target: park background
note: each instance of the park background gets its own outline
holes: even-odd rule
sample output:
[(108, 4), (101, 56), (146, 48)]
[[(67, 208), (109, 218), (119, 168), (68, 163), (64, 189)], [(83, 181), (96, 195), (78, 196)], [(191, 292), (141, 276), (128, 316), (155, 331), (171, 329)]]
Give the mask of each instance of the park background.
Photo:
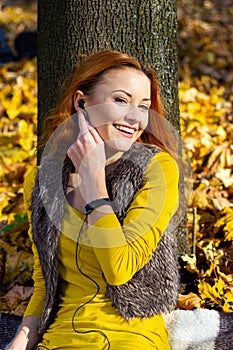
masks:
[[(233, 177), (232, 173), (233, 163), (233, 117), (232, 113), (233, 93), (232, 89), (233, 75), (233, 0), (195, 0), (191, 2), (187, 0), (178, 0), (178, 17), (179, 33), (178, 37), (179, 91), (180, 119), (183, 142), (192, 166), (192, 190), (188, 197), (188, 225), (190, 245), (190, 255), (183, 256), (182, 260), (186, 282), (186, 289), (179, 301), (179, 307), (187, 309), (194, 307), (211, 308), (227, 312), (233, 312)], [(35, 155), (37, 122), (37, 58), (19, 58), (0, 66), (0, 183), (0, 312), (22, 316), (33, 290), (33, 283), (31, 277), (33, 260), (30, 241), (27, 234), (28, 225), (23, 202), (23, 180), (28, 171), (37, 164)], [(32, 0), (0, 1), (0, 25), (4, 30), (8, 44), (16, 57), (15, 38), (23, 31), (35, 32), (37, 28), (37, 2)]]

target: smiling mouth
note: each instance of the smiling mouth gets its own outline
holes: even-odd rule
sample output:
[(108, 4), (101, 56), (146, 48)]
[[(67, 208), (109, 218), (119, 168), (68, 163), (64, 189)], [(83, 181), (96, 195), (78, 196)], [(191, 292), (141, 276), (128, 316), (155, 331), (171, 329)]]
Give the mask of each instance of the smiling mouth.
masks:
[(134, 128), (127, 127), (122, 125), (114, 124), (113, 125), (114, 127), (121, 132), (125, 133), (129, 135), (133, 135), (137, 130)]

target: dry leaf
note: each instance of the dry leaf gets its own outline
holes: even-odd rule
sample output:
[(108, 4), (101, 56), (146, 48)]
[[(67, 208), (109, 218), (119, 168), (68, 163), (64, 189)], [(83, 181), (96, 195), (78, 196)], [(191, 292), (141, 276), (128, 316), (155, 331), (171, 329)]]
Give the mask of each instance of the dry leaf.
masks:
[(28, 301), (31, 296), (33, 291), (33, 287), (15, 286), (5, 295), (5, 297), (4, 298), (9, 309), (14, 309), (18, 306), (21, 301)]
[(186, 295), (182, 295), (180, 294), (178, 299), (178, 303), (177, 307), (181, 309), (190, 310), (198, 308), (201, 308), (201, 299), (198, 295), (193, 293), (190, 293)]

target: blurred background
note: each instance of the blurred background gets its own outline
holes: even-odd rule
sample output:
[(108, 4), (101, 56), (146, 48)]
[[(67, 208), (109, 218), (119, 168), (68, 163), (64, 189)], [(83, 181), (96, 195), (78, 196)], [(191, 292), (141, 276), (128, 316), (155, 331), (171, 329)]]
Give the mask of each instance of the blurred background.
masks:
[[(179, 93), (182, 136), (184, 145), (191, 160), (193, 172), (193, 190), (188, 202), (188, 225), (191, 251), (192, 255), (183, 257), (183, 264), (187, 274), (188, 287), (187, 291), (197, 302), (198, 307), (212, 308), (226, 312), (233, 311), (233, 177), (232, 173), (233, 163), (233, 118), (232, 113), (233, 93), (232, 89), (233, 71), (233, 0), (194, 0), (191, 5), (189, 0), (178, 0), (178, 19), (179, 31), (178, 44), (179, 66)], [(37, 93), (36, 43), (37, 17), (37, 2), (32, 0), (0, 1), (0, 184), (0, 313), (10, 313), (22, 317), (33, 288), (31, 276), (33, 260), (30, 241), (27, 234), (28, 224), (23, 201), (23, 183), (26, 173), (36, 165)], [(180, 308), (187, 308), (184, 301)]]

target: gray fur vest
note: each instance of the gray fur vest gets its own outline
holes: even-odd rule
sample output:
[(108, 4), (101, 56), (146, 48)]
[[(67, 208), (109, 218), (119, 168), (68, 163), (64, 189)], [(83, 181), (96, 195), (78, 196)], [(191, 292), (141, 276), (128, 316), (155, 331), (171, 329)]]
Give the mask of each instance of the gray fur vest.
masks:
[[(41, 166), (37, 174), (31, 200), (32, 220), (32, 229), (33, 239), (38, 252), (46, 285), (46, 296), (43, 311), (38, 330), (40, 334), (44, 333), (56, 314), (56, 303), (58, 295), (59, 278), (57, 253), (59, 236), (64, 207), (65, 196), (69, 173), (73, 171), (73, 166), (69, 158), (62, 163), (54, 159), (48, 158)], [(177, 241), (174, 227), (171, 222), (163, 234), (149, 262), (126, 283), (119, 286), (112, 286), (107, 284), (106, 296), (111, 298), (113, 304), (121, 314), (128, 320), (137, 317), (145, 318), (174, 310), (176, 306), (179, 292), (179, 285)], [(115, 213), (121, 225), (127, 209), (130, 205), (135, 194), (145, 182), (144, 171), (150, 160), (160, 150), (152, 146), (147, 146), (135, 143), (113, 166), (110, 172), (105, 178), (110, 199), (115, 201)]]

